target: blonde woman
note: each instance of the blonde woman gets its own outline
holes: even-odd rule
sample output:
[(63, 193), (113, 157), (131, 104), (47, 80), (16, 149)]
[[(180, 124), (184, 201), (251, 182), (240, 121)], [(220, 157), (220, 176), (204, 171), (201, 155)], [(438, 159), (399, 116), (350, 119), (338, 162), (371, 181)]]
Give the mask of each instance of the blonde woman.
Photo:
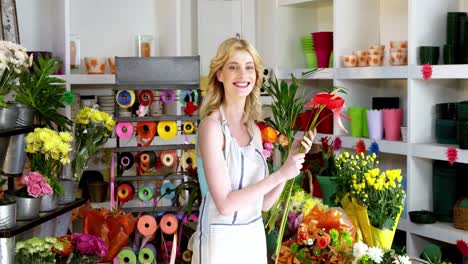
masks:
[(261, 212), (269, 209), (279, 197), (286, 181), (296, 176), (302, 167), (306, 155), (298, 152), (299, 146), (304, 145), (307, 154), (310, 149), (315, 133), (309, 132), (308, 137), (294, 139), (291, 153), (284, 164), (277, 172), (269, 174), (265, 160), (262, 154), (262, 142), (259, 129), (253, 120), (261, 120), (261, 104), (259, 100), (261, 81), (262, 63), (257, 51), (246, 40), (231, 38), (221, 43), (215, 56), (211, 61), (208, 86), (200, 112), (202, 121), (198, 129), (197, 154), (199, 179), (203, 198), (200, 208), (198, 228), (188, 245), (193, 252), (192, 263), (203, 264), (224, 264), (228, 263), (257, 264), (267, 263), (266, 242)]

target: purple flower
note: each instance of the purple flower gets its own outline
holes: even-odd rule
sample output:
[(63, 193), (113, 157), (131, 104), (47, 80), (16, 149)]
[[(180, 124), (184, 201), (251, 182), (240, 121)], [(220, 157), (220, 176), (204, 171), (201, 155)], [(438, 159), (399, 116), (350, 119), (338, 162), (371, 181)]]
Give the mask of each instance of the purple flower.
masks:
[(72, 243), (76, 246), (76, 248), (81, 254), (89, 256), (96, 255), (102, 257), (106, 256), (107, 254), (107, 247), (102, 239), (95, 236), (90, 235), (82, 233), (74, 233), (71, 238)]
[(335, 151), (339, 150), (342, 146), (342, 142), (340, 137), (336, 137), (333, 142), (333, 150)]
[(289, 212), (288, 217), (288, 226), (289, 230), (290, 230), (294, 231), (295, 229), (295, 222), (298, 216), (297, 214), (293, 212)]

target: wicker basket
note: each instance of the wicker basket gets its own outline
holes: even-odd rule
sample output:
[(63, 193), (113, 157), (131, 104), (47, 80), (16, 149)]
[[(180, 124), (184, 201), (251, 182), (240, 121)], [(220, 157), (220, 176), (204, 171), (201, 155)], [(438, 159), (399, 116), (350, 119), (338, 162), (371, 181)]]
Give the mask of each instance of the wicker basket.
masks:
[(463, 199), (459, 200), (458, 200), (454, 207), (453, 211), (453, 215), (454, 225), (456, 228), (468, 231), (468, 209), (466, 208), (462, 208), (459, 206), (461, 202)]

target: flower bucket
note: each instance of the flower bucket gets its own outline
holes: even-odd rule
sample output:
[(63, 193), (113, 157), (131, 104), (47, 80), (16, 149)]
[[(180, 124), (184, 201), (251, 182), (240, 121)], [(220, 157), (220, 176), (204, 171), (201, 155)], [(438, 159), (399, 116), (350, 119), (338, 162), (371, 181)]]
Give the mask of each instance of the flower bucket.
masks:
[(8, 137), (0, 137), (0, 168), (3, 168), (3, 164), (5, 159), (9, 144), (10, 140), (10, 139), (9, 135)]
[(19, 197), (15, 196), (14, 198), (15, 198), (17, 205), (17, 220), (30, 220), (35, 218), (38, 217), (40, 208), (41, 198), (31, 198)]
[(58, 199), (57, 195), (53, 193), (54, 194), (46, 195), (41, 197), (40, 212), (45, 212), (52, 211), (56, 209), (58, 205)]
[(15, 127), (15, 123), (18, 115), (18, 108), (14, 105), (10, 105), (12, 106), (6, 107), (8, 108), (0, 107), (0, 130), (7, 130), (11, 129)]
[(16, 224), (16, 201), (12, 203), (3, 205), (0, 205), (0, 230), (14, 228)]
[(383, 136), (383, 112), (380, 110), (367, 110), (366, 112), (368, 128), (369, 138), (375, 140), (381, 140)]
[(385, 139), (387, 140), (391, 140), (395, 141), (400, 140), (400, 129), (402, 122), (403, 112), (401, 108), (395, 109), (397, 108), (393, 109), (383, 109), (383, 120), (385, 135)]
[(348, 109), (348, 113), (351, 120), (350, 123), (350, 132), (351, 136), (356, 137), (362, 137), (363, 135), (363, 128), (364, 124), (363, 115), (364, 117), (363, 112), (365, 112), (365, 108), (359, 107), (349, 107)]
[(336, 177), (328, 176), (317, 176), (318, 183), (319, 183), (322, 195), (322, 203), (331, 207), (335, 205), (335, 203), (331, 200), (331, 196), (335, 193), (336, 189), (336, 185), (334, 181), (332, 180), (336, 179)]
[(14, 264), (14, 258), (15, 240), (15, 236), (8, 238), (0, 238), (0, 260), (5, 264)]
[(70, 211), (66, 213), (59, 216), (54, 220), (56, 220), (55, 231), (55, 235), (56, 237), (60, 237), (66, 235), (70, 226), (71, 222), (71, 219), (73, 211)]
[(25, 104), (17, 103), (15, 104), (18, 110), (18, 113), (15, 124), (15, 127), (24, 127), (31, 126), (33, 123), (33, 117), (34, 117), (32, 108)]
[(32, 231), (32, 233), (33, 237), (37, 237), (43, 239), (47, 237), (53, 237), (55, 236), (56, 220), (55, 218), (50, 220), (35, 227)]
[(63, 195), (59, 197), (59, 199), (58, 203), (61, 204), (67, 204), (75, 201), (76, 199), (76, 192), (78, 188), (78, 182), (68, 179), (62, 179), (58, 181), (63, 187), (64, 191)]
[(19, 135), (11, 136), (3, 165), (3, 172), (7, 174), (22, 174), (25, 162), (26, 156), (26, 144), (24, 139), (26, 134), (21, 134)]

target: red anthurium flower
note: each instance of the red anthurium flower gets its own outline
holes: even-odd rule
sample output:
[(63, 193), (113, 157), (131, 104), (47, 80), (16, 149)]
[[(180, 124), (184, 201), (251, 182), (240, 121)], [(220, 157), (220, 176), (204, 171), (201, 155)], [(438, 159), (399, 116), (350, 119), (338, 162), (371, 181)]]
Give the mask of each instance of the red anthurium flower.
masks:
[(458, 248), (462, 254), (464, 256), (468, 256), (468, 243), (463, 240), (458, 240), (456, 243), (456, 244)]
[(319, 93), (314, 96), (311, 101), (305, 104), (304, 106), (314, 108), (324, 107), (332, 111), (334, 116), (334, 119), (337, 124), (339, 128), (346, 132), (348, 132), (343, 125), (340, 117), (345, 117), (343, 118), (350, 119), (341, 113), (342, 109), (344, 106), (345, 102), (343, 98), (335, 94), (331, 93), (327, 93), (323, 92), (324, 93)]

